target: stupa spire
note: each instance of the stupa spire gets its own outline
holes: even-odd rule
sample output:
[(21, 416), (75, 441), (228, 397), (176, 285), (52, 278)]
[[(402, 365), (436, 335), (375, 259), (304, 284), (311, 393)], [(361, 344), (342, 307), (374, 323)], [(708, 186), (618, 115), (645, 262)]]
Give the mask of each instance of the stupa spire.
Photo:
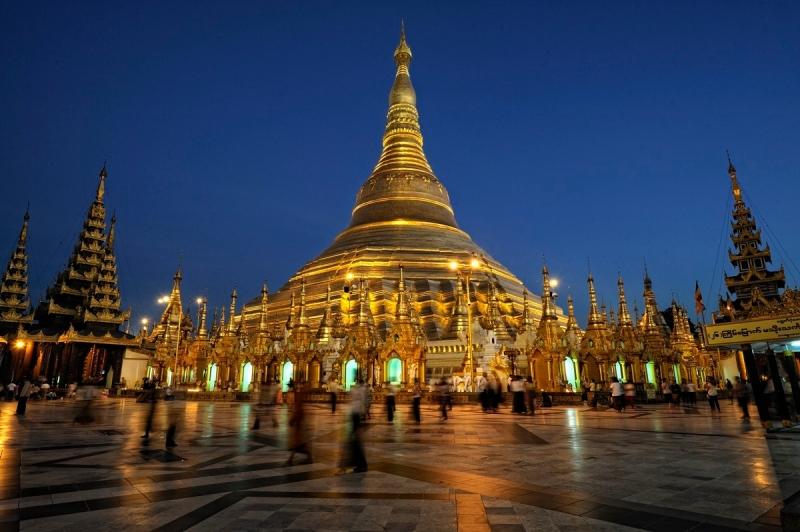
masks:
[(105, 249), (99, 273), (92, 286), (88, 303), (84, 310), (83, 320), (93, 326), (104, 324), (114, 326), (118, 326), (129, 317), (130, 311), (121, 311), (121, 300), (114, 249), (116, 226), (116, 216), (113, 214), (106, 237)]
[(405, 322), (409, 320), (409, 313), (408, 302), (405, 283), (403, 266), (401, 264), (400, 269), (400, 276), (398, 284), (398, 289), (397, 304), (395, 318), (397, 322)]
[(306, 303), (305, 299), (306, 297), (306, 289), (305, 278), (301, 279), (300, 302), (298, 312), (298, 327), (307, 327), (306, 309), (305, 311)]
[(24, 316), (28, 308), (29, 301), (28, 296), (28, 261), (26, 248), (30, 215), (26, 208), (15, 249), (10, 258), (0, 284), (0, 323), (19, 322)]
[[(227, 332), (231, 335), (235, 334), (236, 330), (235, 323), (235, 315), (238, 296), (237, 290), (234, 288), (231, 294), (231, 299), (230, 306), (227, 329)], [(243, 314), (242, 317), (243, 320)]]
[(620, 326), (628, 326), (632, 325), (632, 321), (629, 310), (624, 289), (624, 282), (620, 274), (617, 281), (618, 289), (618, 317)]
[(593, 275), (590, 273), (587, 280), (589, 292), (590, 307), (589, 311), (588, 324), (589, 327), (594, 326), (603, 325), (605, 320), (598, 308), (597, 297)]
[(332, 330), (331, 315), (332, 311), (331, 304), (331, 288), (329, 283), (326, 290), (326, 299), (325, 308), (317, 332), (317, 338), (320, 343), (325, 343), (330, 342), (332, 335)]
[(520, 320), (520, 332), (530, 332), (534, 331), (534, 319), (533, 314), (530, 308), (528, 294), (527, 289), (523, 289), (523, 305), (522, 314)]
[(258, 330), (259, 334), (265, 335), (268, 334), (268, 292), (268, 288), (266, 283), (264, 283), (261, 288), (260, 311), (260, 317)]
[(545, 264), (542, 269), (542, 313), (541, 320), (550, 320), (555, 318), (555, 312), (553, 308), (552, 295), (552, 289), (549, 274), (549, 270)]
[(207, 302), (206, 298), (201, 298), (200, 302), (200, 306), (198, 314), (198, 326), (197, 337), (200, 339), (208, 339), (207, 318)]
[(358, 193), (352, 214), (351, 227), (367, 223), (392, 221), (397, 219), (425, 221), (457, 227), (448, 193), (434, 174), (423, 150), (423, 142), (416, 103), (416, 93), (410, 78), (410, 66), (412, 59), (412, 51), (406, 40), (405, 29), (402, 25), (399, 42), (393, 54), (396, 67), (395, 78), (390, 91), (388, 101), (389, 106), (382, 144), (382, 152), (376, 166)]
[(286, 329), (289, 330), (293, 329), (295, 325), (295, 313), (296, 309), (295, 304), (295, 293), (292, 289), (291, 295), (289, 313), (286, 323)]

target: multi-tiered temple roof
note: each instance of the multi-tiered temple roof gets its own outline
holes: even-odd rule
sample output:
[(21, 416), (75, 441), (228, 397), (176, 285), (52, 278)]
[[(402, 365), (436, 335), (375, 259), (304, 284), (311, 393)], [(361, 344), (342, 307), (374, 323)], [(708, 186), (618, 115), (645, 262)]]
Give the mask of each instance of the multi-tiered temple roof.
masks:
[(9, 260), (0, 285), (0, 329), (6, 330), (15, 329), (21, 323), (29, 323), (33, 317), (29, 310), (28, 283), (28, 262), (26, 249), (30, 216), (26, 209), (16, 246)]
[(90, 206), (76, 245), (66, 267), (58, 276), (54, 284), (47, 292), (47, 300), (39, 305), (36, 315), (40, 328), (55, 330), (66, 329), (71, 326), (75, 329), (101, 333), (118, 330), (119, 326), (128, 318), (128, 312), (122, 310), (117, 278), (116, 261), (113, 249), (115, 219), (107, 236), (106, 231), (106, 212), (104, 201), (106, 180), (108, 176), (105, 164), (100, 172), (95, 197)]
[(777, 270), (767, 269), (772, 260), (770, 247), (762, 244), (760, 231), (750, 210), (744, 202), (741, 189), (733, 163), (729, 160), (728, 170), (734, 199), (733, 217), (731, 239), (735, 248), (728, 252), (730, 262), (733, 266), (736, 273), (725, 277), (725, 284), (732, 299), (720, 301), (720, 312), (730, 319), (745, 316), (754, 306), (768, 306), (780, 300), (781, 292), (785, 285), (785, 275), (783, 267)]

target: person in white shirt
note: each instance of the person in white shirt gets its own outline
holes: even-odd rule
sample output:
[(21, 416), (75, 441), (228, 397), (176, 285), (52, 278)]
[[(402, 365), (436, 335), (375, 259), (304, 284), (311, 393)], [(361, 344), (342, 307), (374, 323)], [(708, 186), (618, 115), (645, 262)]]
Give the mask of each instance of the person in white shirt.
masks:
[(624, 391), (623, 387), (618, 378), (615, 376), (611, 377), (611, 381), (610, 388), (613, 408), (614, 408), (620, 413), (622, 412)]
[(712, 416), (716, 413), (721, 413), (718, 394), (718, 390), (716, 382), (713, 378), (709, 377), (705, 383), (705, 387), (709, 404), (711, 411)]

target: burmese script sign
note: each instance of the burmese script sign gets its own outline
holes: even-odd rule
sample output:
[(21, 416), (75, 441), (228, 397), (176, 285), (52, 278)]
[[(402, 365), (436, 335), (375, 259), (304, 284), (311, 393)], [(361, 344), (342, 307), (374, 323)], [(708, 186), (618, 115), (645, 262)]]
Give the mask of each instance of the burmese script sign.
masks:
[(765, 319), (749, 320), (726, 323), (705, 325), (707, 344), (711, 346), (742, 344), (758, 342), (775, 341), (800, 338), (800, 316), (787, 316), (789, 317)]

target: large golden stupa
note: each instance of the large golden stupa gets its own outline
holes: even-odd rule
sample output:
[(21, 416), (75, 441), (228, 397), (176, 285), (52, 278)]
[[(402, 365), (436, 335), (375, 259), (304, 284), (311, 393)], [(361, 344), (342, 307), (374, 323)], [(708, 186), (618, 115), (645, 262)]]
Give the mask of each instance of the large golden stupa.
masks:
[[(347, 323), (350, 297), (362, 279), (376, 329), (384, 334), (389, 330), (396, 313), (398, 283), (402, 267), (420, 325), (429, 342), (454, 336), (454, 320), (457, 272), (452, 271), (453, 260), (465, 268), (477, 258), (478, 267), (470, 271), (472, 314), (479, 320), (493, 319), (498, 339), (514, 339), (526, 304), (530, 306), (530, 319), (541, 314), (541, 300), (528, 294), (522, 282), (504, 266), (485, 252), (458, 224), (445, 186), (435, 175), (425, 155), (416, 102), (416, 94), (410, 78), (412, 52), (402, 31), (400, 41), (394, 53), (396, 72), (389, 96), (389, 104), (381, 154), (375, 167), (358, 192), (350, 223), (319, 256), (306, 264), (276, 293), (269, 296), (270, 331), (280, 324), (291, 323), (290, 314), (296, 311), (303, 291), (304, 321), (315, 331), (327, 309), (338, 307)], [(259, 297), (246, 304), (244, 311), (248, 329), (258, 324), (261, 305)]]

